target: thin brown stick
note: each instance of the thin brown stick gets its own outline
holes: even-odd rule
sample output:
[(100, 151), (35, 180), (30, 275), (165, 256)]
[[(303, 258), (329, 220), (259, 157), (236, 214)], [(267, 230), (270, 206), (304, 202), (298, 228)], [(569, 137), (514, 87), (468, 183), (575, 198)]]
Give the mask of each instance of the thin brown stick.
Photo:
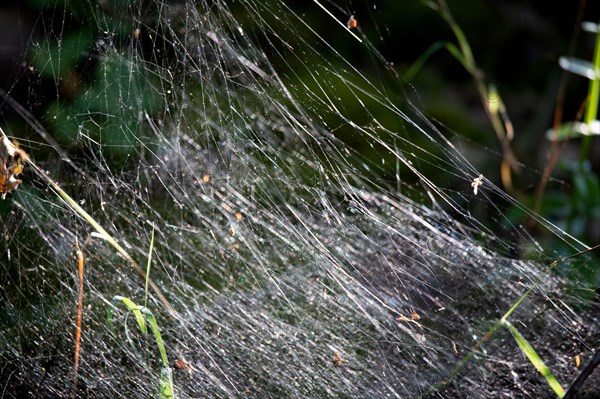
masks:
[(74, 364), (74, 378), (71, 397), (76, 399), (77, 390), (77, 386), (80, 351), (81, 326), (82, 322), (83, 294), (83, 281), (84, 261), (83, 254), (76, 240), (76, 246), (77, 250), (76, 252), (77, 258), (79, 282), (78, 293), (77, 320), (76, 321), (75, 347)]

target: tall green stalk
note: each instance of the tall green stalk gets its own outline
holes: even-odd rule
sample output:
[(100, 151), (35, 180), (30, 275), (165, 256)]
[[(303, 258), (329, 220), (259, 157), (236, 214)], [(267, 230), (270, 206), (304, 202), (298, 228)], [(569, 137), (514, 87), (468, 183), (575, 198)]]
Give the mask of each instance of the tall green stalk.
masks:
[[(590, 82), (588, 90), (588, 96), (586, 109), (584, 119), (584, 123), (588, 125), (597, 120), (597, 115), (599, 103), (600, 93), (600, 29), (597, 29), (594, 55), (593, 59), (594, 77)], [(592, 139), (590, 136), (584, 136), (582, 140), (582, 145), (580, 155), (580, 166), (583, 170), (583, 164), (589, 157), (590, 150)]]

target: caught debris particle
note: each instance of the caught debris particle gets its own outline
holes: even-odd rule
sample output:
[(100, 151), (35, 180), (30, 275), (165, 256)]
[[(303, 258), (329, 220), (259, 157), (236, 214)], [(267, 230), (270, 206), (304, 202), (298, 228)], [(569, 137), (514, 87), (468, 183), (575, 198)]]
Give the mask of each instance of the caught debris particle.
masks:
[(19, 149), (17, 144), (11, 142), (0, 128), (1, 141), (0, 142), (0, 191), (2, 199), (5, 199), (7, 193), (17, 188), (23, 182), (16, 177), (24, 171), (24, 161), (29, 157), (23, 150)]

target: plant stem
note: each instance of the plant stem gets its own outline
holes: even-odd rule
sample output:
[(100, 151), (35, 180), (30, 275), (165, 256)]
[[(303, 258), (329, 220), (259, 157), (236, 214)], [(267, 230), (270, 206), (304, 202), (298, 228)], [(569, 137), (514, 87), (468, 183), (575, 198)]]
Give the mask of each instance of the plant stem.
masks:
[[(596, 40), (593, 60), (594, 72), (594, 79), (590, 81), (588, 92), (587, 104), (584, 119), (584, 123), (588, 124), (588, 125), (597, 119), (597, 115), (599, 103), (600, 91), (600, 29), (599, 29), (596, 36)], [(592, 138), (589, 136), (583, 136), (582, 145), (580, 155), (580, 167), (588, 159), (591, 145)]]

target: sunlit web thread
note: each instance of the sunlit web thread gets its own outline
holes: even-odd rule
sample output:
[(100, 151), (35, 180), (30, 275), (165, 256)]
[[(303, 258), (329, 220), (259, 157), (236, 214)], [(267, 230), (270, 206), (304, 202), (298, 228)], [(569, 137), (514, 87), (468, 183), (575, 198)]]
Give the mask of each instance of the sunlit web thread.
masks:
[[(229, 397), (340, 397), (411, 397), (445, 377), (498, 309), (511, 304), (540, 272), (537, 263), (506, 259), (492, 250), (498, 247), (514, 250), (532, 243), (506, 217), (506, 205), (515, 203), (487, 180), (475, 199), (470, 184), (479, 173), (452, 144), (460, 135), (452, 133), (451, 140), (405, 103), (399, 103), (382, 81), (342, 58), (342, 46), (329, 41), (324, 28), (282, 2), (245, 1), (228, 4), (242, 8), (236, 13), (221, 2), (190, 2), (173, 6), (159, 3), (105, 4), (78, 17), (58, 8), (59, 20), (83, 18), (85, 23), (114, 38), (94, 56), (98, 62), (77, 100), (81, 108), (70, 114), (77, 123), (76, 148), (68, 148), (70, 158), (102, 191), (74, 183), (59, 155), (37, 152), (34, 158), (95, 216), (123, 238), (119, 242), (137, 259), (144, 259), (148, 245), (148, 219), (156, 224), (155, 278), (183, 317), (170, 321), (164, 309), (156, 309), (173, 363), (180, 354), (194, 369), (175, 369), (175, 388), (182, 396)], [(46, 384), (36, 392), (59, 393), (73, 359), (62, 360), (57, 342), (73, 331), (57, 322), (67, 309), (72, 318), (74, 289), (56, 283), (54, 272), (72, 274), (72, 262), (60, 262), (60, 241), (87, 232), (87, 228), (43, 189), (35, 174), (8, 197), (19, 203), (19, 214), (27, 223), (6, 225), (13, 256), (1, 269), (9, 279), (19, 277), (21, 283), (2, 288), (8, 304), (23, 317), (31, 310), (50, 327), (44, 342), (35, 334), (42, 322), (11, 323), (5, 335), (9, 350), (0, 353), (10, 377), (0, 376), (9, 392), (31, 383), (43, 366)], [(124, 336), (115, 339), (104, 322), (105, 300), (114, 294), (143, 295), (137, 275), (132, 276), (113, 250), (93, 240), (85, 251), (98, 267), (88, 269), (89, 287), (89, 348), (81, 365), (82, 394), (93, 391), (112, 397), (150, 397), (156, 379), (151, 362), (140, 362)], [(573, 331), (584, 327), (590, 316), (563, 312), (572, 298), (560, 276), (552, 276), (518, 317), (540, 323), (536, 343), (554, 348), (562, 344), (559, 325)], [(460, 381), (464, 393), (483, 394), (521, 392), (502, 383), (511, 367), (524, 366), (502, 336), (485, 348), (498, 362), (482, 362), (480, 371)], [(469, 211), (477, 204), (487, 205), (504, 224), (507, 234), (492, 230)], [(380, 157), (390, 155), (385, 166), (402, 159), (402, 195), (388, 179)], [(124, 50), (134, 28), (138, 30), (139, 54), (131, 60)], [(65, 40), (45, 59), (60, 60), (74, 45)], [(104, 24), (113, 15), (123, 16), (125, 35)], [(67, 119), (54, 126), (52, 113), (44, 122), (53, 133), (69, 125)], [(138, 105), (160, 92), (161, 107)], [(541, 390), (526, 373), (522, 390)], [(418, 324), (397, 319), (418, 313)], [(472, 241), (482, 230), (493, 238)], [(111, 150), (130, 153), (114, 161)], [(56, 302), (40, 301), (45, 289)], [(49, 75), (57, 83), (62, 76), (58, 68)], [(547, 257), (535, 248), (532, 257), (538, 261)], [(22, 342), (31, 342), (31, 353), (20, 350)], [(335, 352), (345, 361), (339, 367), (333, 362)], [(58, 366), (43, 362), (49, 352)], [(360, 143), (378, 153), (372, 158)], [(235, 212), (243, 212), (245, 218), (236, 222)], [(349, 111), (355, 107), (362, 111), (358, 117)], [(36, 201), (47, 205), (34, 211)]]

